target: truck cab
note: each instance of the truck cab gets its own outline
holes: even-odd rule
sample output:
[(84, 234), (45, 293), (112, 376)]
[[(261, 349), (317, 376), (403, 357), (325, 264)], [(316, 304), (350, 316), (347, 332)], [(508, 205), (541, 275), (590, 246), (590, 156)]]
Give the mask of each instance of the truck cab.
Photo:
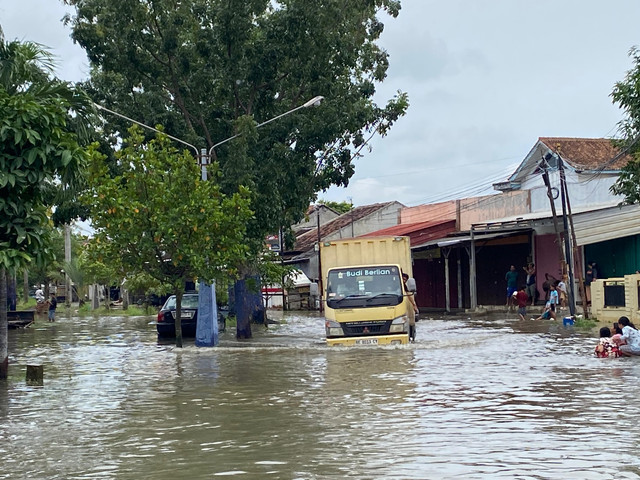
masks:
[[(324, 288), (326, 340), (328, 345), (374, 345), (407, 344), (409, 340), (409, 319), (407, 313), (411, 305), (405, 294), (402, 279), (402, 271), (410, 271), (411, 265), (405, 260), (410, 257), (407, 237), (397, 237), (393, 239), (344, 240), (337, 242), (327, 242), (324, 246), (323, 267), (327, 266), (324, 277)], [(364, 263), (368, 260), (382, 259), (389, 263)], [(347, 261), (356, 259), (358, 263), (349, 265)]]

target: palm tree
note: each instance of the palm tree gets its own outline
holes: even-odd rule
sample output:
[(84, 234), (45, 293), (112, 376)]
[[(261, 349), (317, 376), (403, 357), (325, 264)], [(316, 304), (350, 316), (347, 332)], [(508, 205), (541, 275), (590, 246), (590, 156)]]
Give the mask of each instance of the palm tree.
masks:
[(54, 58), (42, 45), (32, 42), (6, 41), (0, 29), (0, 116), (8, 127), (0, 129), (0, 187), (0, 275), (0, 379), (6, 378), (8, 369), (6, 295), (6, 274), (21, 269), (35, 258), (46, 259), (48, 222), (46, 211), (47, 201), (43, 187), (46, 183), (57, 185), (60, 190), (74, 188), (81, 176), (82, 164), (86, 154), (78, 144), (76, 133), (70, 130), (71, 119), (78, 116), (85, 117), (91, 113), (91, 104), (86, 95), (71, 85), (54, 77)]

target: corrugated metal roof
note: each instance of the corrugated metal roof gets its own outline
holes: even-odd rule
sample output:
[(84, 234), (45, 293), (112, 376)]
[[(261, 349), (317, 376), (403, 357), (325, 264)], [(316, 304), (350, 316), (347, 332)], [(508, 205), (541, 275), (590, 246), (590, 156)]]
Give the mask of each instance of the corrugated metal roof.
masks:
[(421, 245), (428, 241), (435, 239), (442, 238), (456, 231), (456, 220), (440, 220), (398, 225), (364, 235), (364, 237), (379, 236), (408, 236), (412, 247), (415, 245)]
[(582, 213), (574, 216), (573, 219), (577, 244), (581, 246), (634, 235), (640, 234), (640, 205), (629, 205), (620, 207), (618, 206), (600, 210)]
[[(552, 217), (552, 212), (550, 211), (533, 212), (499, 218), (473, 224), (474, 228), (484, 228), (488, 229), (493, 227), (497, 227), (501, 228), (507, 225), (522, 224), (522, 226), (527, 226), (536, 220), (551, 219)], [(582, 214), (582, 213), (606, 210), (617, 206), (613, 202), (612, 203), (603, 205), (575, 208), (572, 211), (573, 215)], [(562, 212), (557, 210), (556, 213), (560, 219), (562, 216)]]
[(363, 235), (361, 237), (396, 236), (401, 236), (405, 235), (439, 225), (449, 223), (450, 219), (445, 221), (429, 221), (406, 224), (400, 224)]
[[(412, 249), (430, 247), (436, 246), (441, 247), (445, 247), (457, 245), (464, 243), (469, 243), (471, 239), (471, 235), (465, 235), (463, 236), (442, 238), (429, 241), (419, 245), (412, 246)], [(510, 231), (507, 232), (499, 232), (484, 234), (474, 235), (474, 241), (480, 241), (492, 239), (500, 237), (513, 235), (515, 233)], [(520, 234), (521, 232), (514, 232)]]

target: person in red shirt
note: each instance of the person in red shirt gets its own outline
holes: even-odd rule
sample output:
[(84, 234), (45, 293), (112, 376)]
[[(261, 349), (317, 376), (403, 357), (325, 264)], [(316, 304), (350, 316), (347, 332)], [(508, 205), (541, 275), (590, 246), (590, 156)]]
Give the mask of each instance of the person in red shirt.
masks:
[(526, 292), (526, 286), (521, 286), (518, 291), (514, 295), (516, 301), (518, 305), (518, 314), (523, 321), (526, 319), (526, 309), (529, 297)]

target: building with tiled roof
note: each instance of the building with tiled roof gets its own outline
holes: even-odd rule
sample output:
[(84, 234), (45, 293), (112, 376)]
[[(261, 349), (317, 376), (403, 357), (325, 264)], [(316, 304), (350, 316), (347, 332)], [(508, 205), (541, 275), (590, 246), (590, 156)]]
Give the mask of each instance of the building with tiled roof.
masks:
[(400, 211), (405, 205), (395, 201), (356, 207), (344, 214), (320, 226), (320, 230), (314, 228), (298, 236), (293, 250), (284, 253), (285, 262), (294, 265), (309, 277), (314, 279), (318, 277), (318, 267), (316, 245), (319, 240), (326, 241), (344, 238), (353, 238), (396, 225), (400, 222)]
[(294, 233), (298, 236), (312, 230), (316, 229), (318, 224), (322, 225), (340, 216), (338, 212), (324, 204), (311, 204), (308, 209), (303, 220), (296, 224), (291, 226)]
[(591, 138), (540, 137), (524, 159), (506, 181), (495, 183), (493, 188), (501, 192), (530, 191), (531, 199), (531, 212), (549, 210), (549, 202), (546, 188), (542, 179), (542, 173), (545, 168), (549, 174), (551, 185), (558, 187), (560, 174), (559, 169), (561, 162), (564, 168), (568, 187), (575, 207), (605, 207), (615, 205), (622, 199), (611, 194), (610, 189), (617, 179), (621, 169), (631, 157), (616, 147), (611, 139)]
[(456, 220), (452, 219), (436, 219), (436, 220), (407, 224), (401, 224), (366, 234), (362, 237), (395, 236), (409, 236), (411, 247), (419, 246), (430, 241), (444, 237), (456, 231)]
[(564, 160), (568, 165), (577, 170), (588, 171), (619, 171), (632, 158), (616, 147), (611, 139), (597, 138), (574, 138), (552, 137), (540, 137), (539, 141), (547, 147), (562, 156)]

